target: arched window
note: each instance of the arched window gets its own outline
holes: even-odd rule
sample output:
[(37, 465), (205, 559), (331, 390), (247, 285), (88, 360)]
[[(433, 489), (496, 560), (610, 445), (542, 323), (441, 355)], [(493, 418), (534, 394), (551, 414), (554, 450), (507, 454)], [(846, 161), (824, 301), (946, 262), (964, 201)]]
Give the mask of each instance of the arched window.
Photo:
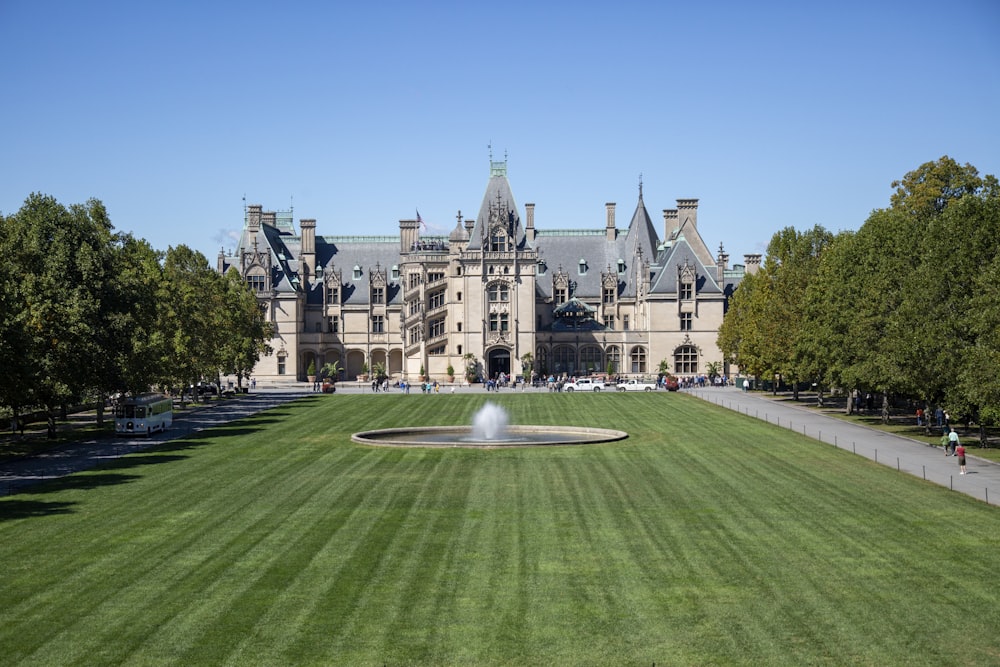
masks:
[(684, 345), (676, 349), (674, 355), (674, 372), (677, 374), (694, 374), (698, 372), (698, 350), (692, 345)]
[(535, 360), (541, 373), (549, 373), (547, 348), (540, 346), (536, 349)]
[(570, 346), (564, 345), (555, 348), (553, 352), (554, 372), (561, 374), (571, 374), (575, 371), (576, 367), (574, 349)]
[(614, 345), (607, 348), (607, 363), (612, 366), (612, 372), (617, 373), (621, 371), (621, 351), (619, 347)]
[(602, 367), (602, 359), (601, 348), (597, 346), (585, 346), (580, 349), (580, 359), (581, 369), (589, 373), (599, 373), (605, 371)]
[(631, 373), (645, 373), (647, 368), (646, 361), (646, 351), (644, 347), (640, 346), (634, 346), (630, 353)]

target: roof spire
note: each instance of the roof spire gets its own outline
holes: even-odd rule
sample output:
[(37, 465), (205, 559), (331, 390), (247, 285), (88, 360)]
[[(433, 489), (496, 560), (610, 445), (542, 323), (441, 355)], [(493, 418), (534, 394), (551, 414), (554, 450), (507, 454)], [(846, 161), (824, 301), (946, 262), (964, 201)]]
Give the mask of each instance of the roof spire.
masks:
[(643, 196), (643, 187), (642, 178), (642, 174), (640, 171), (639, 178), (639, 199), (642, 200)]

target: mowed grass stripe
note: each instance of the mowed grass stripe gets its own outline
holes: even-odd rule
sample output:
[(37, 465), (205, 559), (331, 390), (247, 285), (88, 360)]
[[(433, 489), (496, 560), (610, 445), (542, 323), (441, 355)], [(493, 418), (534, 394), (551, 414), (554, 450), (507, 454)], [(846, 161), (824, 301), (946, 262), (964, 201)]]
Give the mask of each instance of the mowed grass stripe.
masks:
[[(16, 604), (0, 609), (0, 643), (13, 663), (161, 664), (557, 664), (658, 663), (890, 664), (989, 663), (997, 654), (997, 591), (989, 564), (998, 544), (996, 510), (754, 420), (676, 395), (507, 394), (313, 397), (242, 425), (162, 451), (163, 461), (94, 472), (95, 481), (32, 494), (31, 502), (70, 502), (69, 513), (23, 518), (9, 497), (0, 503), (0, 562), (5, 574), (0, 590)], [(466, 423), (487, 399), (509, 408), (514, 423), (582, 424), (628, 430), (631, 438), (611, 445), (494, 451), (369, 449), (349, 442), (352, 431), (392, 425)], [(959, 644), (927, 629), (959, 616), (969, 639)], [(74, 613), (60, 610), (64, 599), (80, 606)], [(77, 555), (55, 555), (72, 543)]]

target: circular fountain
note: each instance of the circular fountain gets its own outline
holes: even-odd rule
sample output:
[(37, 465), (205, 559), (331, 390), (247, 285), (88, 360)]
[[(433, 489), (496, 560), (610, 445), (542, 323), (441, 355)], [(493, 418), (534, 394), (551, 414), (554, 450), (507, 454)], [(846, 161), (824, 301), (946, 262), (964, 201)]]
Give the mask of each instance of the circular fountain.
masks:
[(352, 440), (359, 443), (378, 446), (447, 447), (487, 448), (590, 444), (616, 441), (629, 437), (626, 432), (616, 430), (596, 428), (530, 425), (510, 425), (508, 415), (504, 409), (492, 403), (487, 403), (475, 414), (472, 426), (406, 427), (372, 430), (352, 434)]

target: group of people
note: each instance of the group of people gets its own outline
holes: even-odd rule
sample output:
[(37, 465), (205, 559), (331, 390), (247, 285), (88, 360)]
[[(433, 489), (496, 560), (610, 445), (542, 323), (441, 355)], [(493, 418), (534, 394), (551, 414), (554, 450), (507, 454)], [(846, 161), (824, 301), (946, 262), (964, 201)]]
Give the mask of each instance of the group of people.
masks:
[(958, 462), (960, 469), (960, 474), (967, 474), (966, 461), (966, 451), (964, 447), (960, 442), (959, 435), (952, 426), (949, 431), (941, 436), (941, 444), (945, 451), (945, 456), (954, 456), (958, 458)]

